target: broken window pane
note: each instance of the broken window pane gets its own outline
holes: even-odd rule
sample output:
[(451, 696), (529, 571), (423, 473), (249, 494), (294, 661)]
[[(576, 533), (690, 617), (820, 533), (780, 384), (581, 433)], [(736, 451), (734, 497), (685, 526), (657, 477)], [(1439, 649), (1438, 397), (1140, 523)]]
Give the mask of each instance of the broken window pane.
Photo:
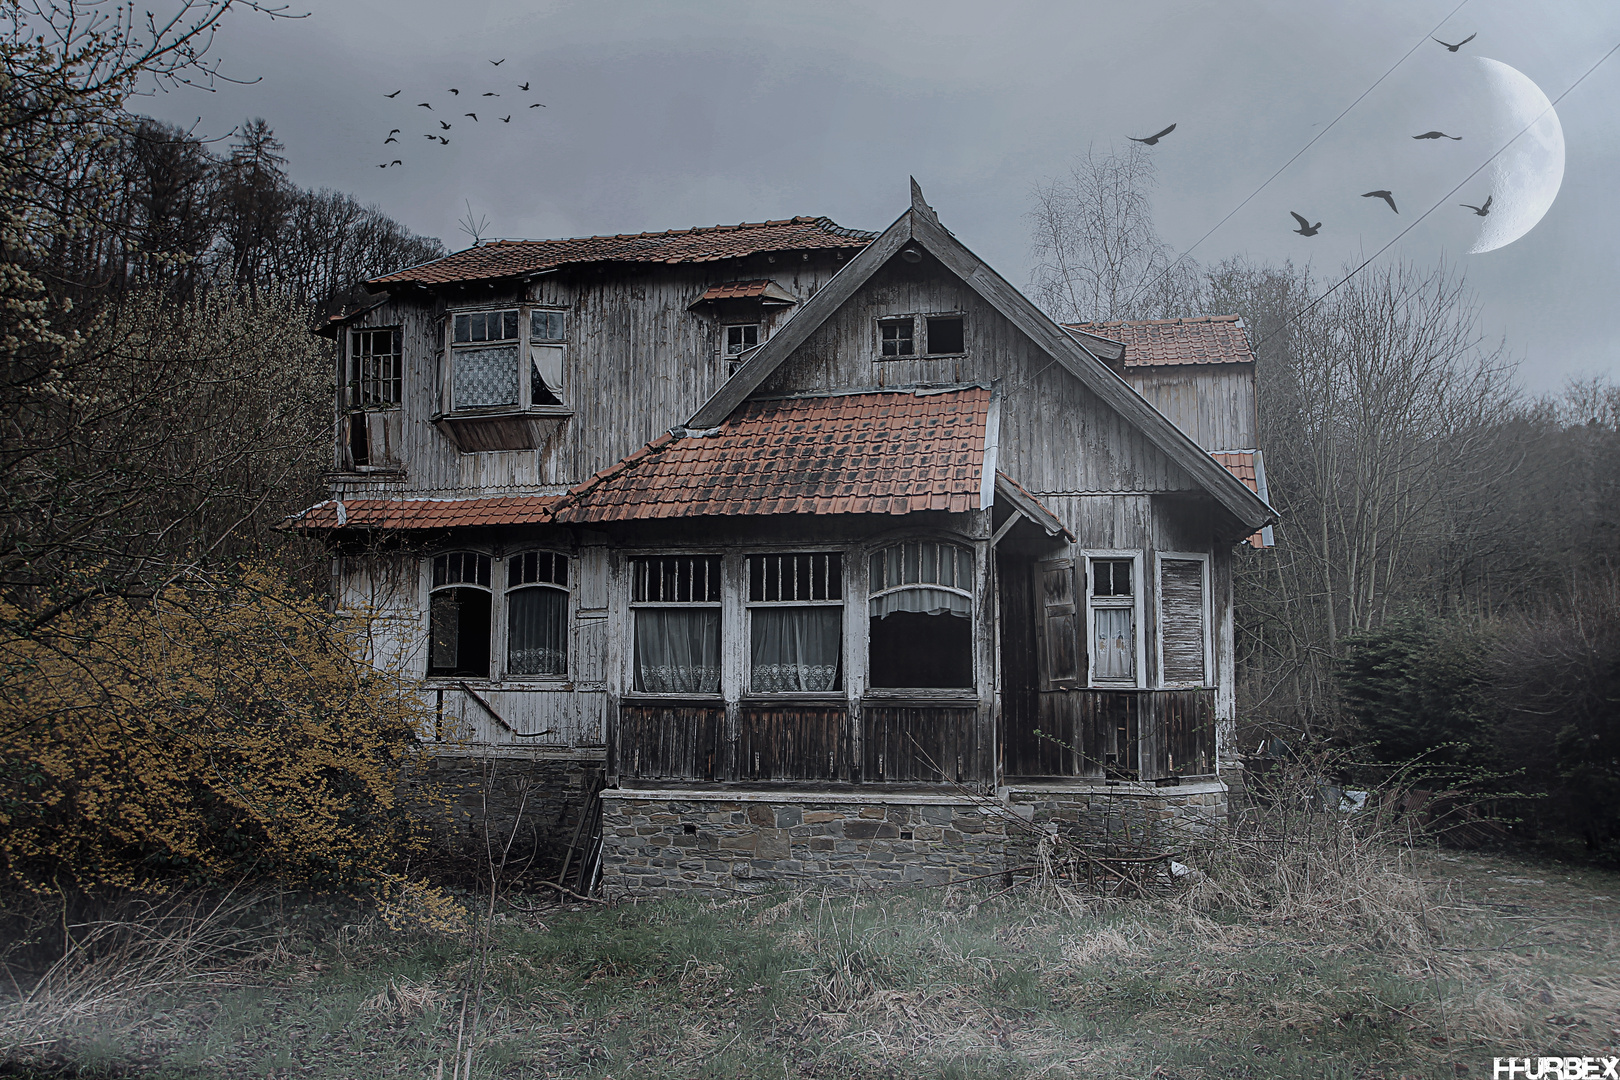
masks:
[(928, 318), (926, 322), (927, 334), (927, 352), (932, 355), (965, 353), (963, 323), (963, 318), (958, 316)]
[(457, 587), (437, 591), (432, 594), (430, 609), (430, 644), (429, 675), (467, 677), (484, 679), (489, 677), (491, 597), (489, 593), (477, 588)]
[(879, 324), (880, 333), (881, 355), (885, 357), (894, 357), (911, 356), (915, 354), (914, 343), (913, 319), (907, 318), (881, 320)]
[(757, 346), (759, 339), (759, 324), (743, 324), (725, 326), (726, 336), (725, 355), (729, 357), (738, 355)]
[(973, 555), (968, 549), (944, 542), (908, 541), (874, 552), (870, 560), (869, 643), (870, 676), (873, 687), (959, 688), (973, 686), (971, 615), (972, 611)]
[(560, 311), (539, 310), (531, 310), (530, 341), (548, 341), (560, 342), (564, 340), (564, 313)]
[(359, 408), (398, 405), (401, 400), (402, 376), (401, 353), (401, 332), (396, 328), (353, 331), (350, 335), (349, 397), (351, 406)]

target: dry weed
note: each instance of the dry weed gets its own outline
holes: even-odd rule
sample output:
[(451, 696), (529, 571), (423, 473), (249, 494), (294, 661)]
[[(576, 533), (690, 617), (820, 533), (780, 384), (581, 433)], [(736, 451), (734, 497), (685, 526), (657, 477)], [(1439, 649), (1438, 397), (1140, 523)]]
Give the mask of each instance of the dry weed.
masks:
[(387, 985), (373, 997), (361, 1002), (360, 1011), (393, 1019), (400, 1018), (408, 1019), (421, 1016), (452, 996), (453, 991), (442, 986), (432, 979), (417, 982), (403, 977), (397, 980), (391, 978)]

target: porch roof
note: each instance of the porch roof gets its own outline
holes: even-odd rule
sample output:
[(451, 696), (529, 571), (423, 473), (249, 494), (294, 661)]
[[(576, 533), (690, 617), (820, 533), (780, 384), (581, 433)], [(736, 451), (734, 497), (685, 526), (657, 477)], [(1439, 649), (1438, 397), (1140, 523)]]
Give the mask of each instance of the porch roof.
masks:
[(686, 517), (785, 514), (901, 514), (929, 510), (959, 513), (980, 509), (992, 391), (976, 385), (812, 395), (746, 401), (715, 428), (697, 432), (678, 428), (572, 489), (554, 507), (551, 520), (566, 524)]
[(423, 530), (459, 527), (541, 524), (549, 522), (550, 507), (559, 499), (554, 495), (528, 495), (463, 499), (357, 499), (324, 501), (286, 519), (280, 527), (295, 531), (327, 531), (344, 529)]

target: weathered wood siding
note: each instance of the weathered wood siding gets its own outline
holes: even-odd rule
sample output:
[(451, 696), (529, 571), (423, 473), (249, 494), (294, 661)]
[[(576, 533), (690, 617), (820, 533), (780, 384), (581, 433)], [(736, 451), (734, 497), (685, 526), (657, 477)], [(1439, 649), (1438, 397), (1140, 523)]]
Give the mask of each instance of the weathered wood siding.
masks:
[(845, 706), (773, 705), (746, 705), (739, 710), (739, 728), (735, 760), (736, 778), (755, 780), (842, 781), (850, 779), (848, 710)]
[(1245, 450), (1257, 447), (1254, 369), (1251, 363), (1126, 367), (1126, 381), (1157, 409), (1206, 450)]
[[(624, 457), (690, 415), (729, 376), (728, 364), (720, 354), (717, 318), (688, 308), (711, 284), (747, 278), (769, 278), (802, 300), (816, 293), (844, 262), (833, 253), (816, 253), (808, 260), (797, 254), (774, 261), (764, 256), (685, 266), (578, 268), (540, 276), (528, 285), (459, 289), (425, 302), (414, 296), (391, 301), (367, 313), (353, 328), (400, 326), (404, 351), (403, 399), (398, 421), (398, 471), (346, 472), (337, 477), (340, 496), (353, 498), (399, 495), (472, 497), (482, 494), (561, 491)], [(432, 422), (439, 409), (445, 312), (457, 307), (531, 303), (563, 308), (567, 312), (562, 401), (574, 415), (525, 421), (541, 432), (539, 449), (464, 453)], [(346, 425), (339, 412), (335, 465), (344, 470)], [(778, 309), (764, 313), (767, 336), (793, 309)]]
[[(1004, 397), (1000, 412), (999, 467), (1035, 493), (1148, 492), (1191, 490), (1192, 479), (1129, 423), (1102, 402), (969, 287), (927, 258), (914, 268), (897, 260), (878, 273), (804, 342), (762, 386), (757, 396), (804, 391), (921, 383), (999, 382)], [(943, 359), (879, 360), (876, 321), (885, 315), (963, 313), (966, 356)]]
[(868, 704), (862, 711), (862, 779), (883, 782), (972, 782), (988, 779), (988, 755), (980, 737), (977, 708), (935, 704), (898, 705)]

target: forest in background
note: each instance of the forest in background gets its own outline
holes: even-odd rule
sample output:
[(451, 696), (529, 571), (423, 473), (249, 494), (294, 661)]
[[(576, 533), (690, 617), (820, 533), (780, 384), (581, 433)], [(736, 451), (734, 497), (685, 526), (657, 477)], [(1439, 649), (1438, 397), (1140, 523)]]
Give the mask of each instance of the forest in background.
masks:
[(1236, 589), (1241, 748), (1258, 756), (1332, 743), (1379, 764), (1417, 763), (1435, 785), (1466, 775), (1497, 789), (1532, 796), (1505, 804), (1521, 835), (1575, 843), (1587, 855), (1620, 856), (1620, 384), (1594, 377), (1538, 398), (1522, 391), (1510, 345), (1481, 338), (1478, 304), (1456, 266), (1387, 261), (1341, 281), (1348, 272), (1234, 259), (1204, 264), (1175, 254), (1154, 229), (1152, 152), (1134, 146), (1122, 153), (1090, 151), (1064, 176), (1037, 187), (1029, 215), (1035, 258), (1030, 293), (1059, 322), (1241, 314), (1257, 359), (1259, 441), (1279, 522), (1271, 550), (1240, 549)]

